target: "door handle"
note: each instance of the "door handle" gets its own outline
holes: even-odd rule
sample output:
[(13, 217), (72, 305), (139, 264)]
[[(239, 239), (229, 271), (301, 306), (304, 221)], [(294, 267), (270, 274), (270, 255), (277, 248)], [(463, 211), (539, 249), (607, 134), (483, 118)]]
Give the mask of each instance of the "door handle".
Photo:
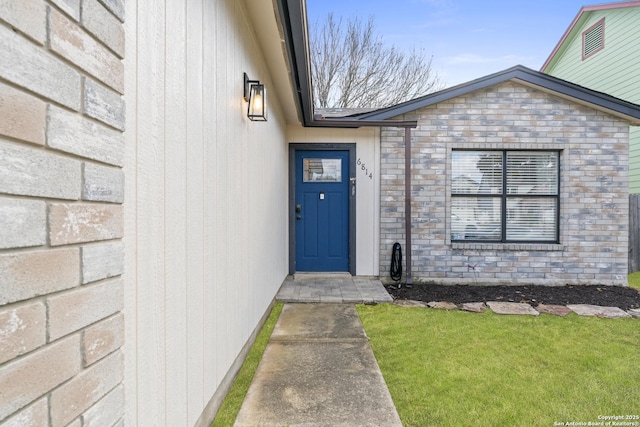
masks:
[(300, 213), (302, 210), (302, 208), (300, 204), (297, 204), (295, 208), (295, 212), (298, 213)]
[(296, 220), (301, 220), (302, 218), (302, 216), (300, 215), (296, 215)]

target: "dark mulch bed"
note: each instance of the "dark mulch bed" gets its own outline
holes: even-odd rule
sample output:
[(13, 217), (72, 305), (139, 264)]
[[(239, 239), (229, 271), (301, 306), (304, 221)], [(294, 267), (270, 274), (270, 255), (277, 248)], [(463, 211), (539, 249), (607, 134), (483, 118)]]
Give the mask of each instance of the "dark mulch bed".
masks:
[(497, 301), (527, 303), (535, 307), (539, 304), (554, 305), (585, 304), (619, 307), (624, 310), (640, 308), (640, 291), (632, 287), (587, 285), (579, 286), (479, 286), (457, 285), (414, 284), (410, 289), (405, 286), (385, 285), (386, 289), (394, 299), (414, 300), (423, 302), (444, 301), (458, 304), (470, 302), (480, 302)]

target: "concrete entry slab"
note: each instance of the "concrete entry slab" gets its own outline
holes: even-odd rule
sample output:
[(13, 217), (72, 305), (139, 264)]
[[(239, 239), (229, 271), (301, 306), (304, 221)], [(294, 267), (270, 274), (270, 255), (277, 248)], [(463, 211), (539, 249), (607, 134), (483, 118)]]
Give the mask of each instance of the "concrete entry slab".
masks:
[(392, 302), (393, 300), (379, 280), (374, 277), (366, 277), (352, 276), (348, 273), (296, 273), (295, 275), (287, 277), (277, 295), (276, 299), (281, 302), (330, 303), (375, 303)]

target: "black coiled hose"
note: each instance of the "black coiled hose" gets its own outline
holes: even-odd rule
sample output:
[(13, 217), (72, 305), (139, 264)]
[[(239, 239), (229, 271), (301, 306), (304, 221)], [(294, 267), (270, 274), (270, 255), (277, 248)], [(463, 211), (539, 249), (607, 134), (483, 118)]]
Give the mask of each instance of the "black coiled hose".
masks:
[(391, 278), (395, 281), (400, 281), (402, 276), (402, 254), (401, 245), (397, 242), (393, 245), (391, 262), (390, 269), (390, 274)]

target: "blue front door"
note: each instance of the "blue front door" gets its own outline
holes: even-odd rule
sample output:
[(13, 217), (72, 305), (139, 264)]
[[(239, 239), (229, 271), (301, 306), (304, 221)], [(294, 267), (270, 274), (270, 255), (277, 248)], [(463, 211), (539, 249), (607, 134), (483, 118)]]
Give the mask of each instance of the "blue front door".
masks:
[(296, 271), (349, 271), (349, 151), (297, 150), (295, 160), (296, 181), (295, 186), (295, 222), (296, 244)]

